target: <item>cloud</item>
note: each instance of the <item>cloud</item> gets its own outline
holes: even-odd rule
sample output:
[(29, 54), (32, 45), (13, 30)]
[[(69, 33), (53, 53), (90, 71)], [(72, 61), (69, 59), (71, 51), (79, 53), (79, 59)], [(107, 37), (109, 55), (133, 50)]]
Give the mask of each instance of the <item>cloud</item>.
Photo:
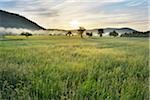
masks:
[(104, 3), (111, 3), (122, 2), (126, 0), (91, 0), (93, 1), (89, 0), (81, 0), (83, 1), (79, 0), (66, 0), (66, 2), (91, 2)]
[(47, 10), (46, 8), (33, 8), (29, 9), (25, 9), (22, 11), (29, 13), (30, 13), (34, 15), (36, 15), (48, 17), (52, 17), (59, 16), (58, 11), (57, 10), (53, 10), (51, 9)]
[(11, 2), (16, 0), (1, 0), (0, 2)]
[(133, 1), (129, 1), (126, 5), (130, 7), (134, 6), (132, 7), (136, 6), (139, 6), (145, 4), (143, 3), (148, 4), (148, 0), (135, 0)]
[[(81, 0), (52, 0), (5, 0), (1, 0), (0, 3), (0, 8), (16, 13), (18, 13), (30, 19), (47, 28), (71, 28), (69, 24), (71, 20), (76, 20), (80, 21), (81, 25), (82, 25), (88, 28), (102, 27), (109, 26), (113, 24), (118, 26), (122, 26), (123, 25), (128, 27), (128, 25), (132, 27), (131, 23), (137, 24), (138, 27), (135, 25), (132, 26), (140, 30), (146, 30), (146, 25), (147, 25), (146, 21), (148, 20), (148, 1), (146, 0)], [(7, 1), (7, 3), (5, 2), (3, 1)], [(144, 19), (144, 23), (142, 22)]]

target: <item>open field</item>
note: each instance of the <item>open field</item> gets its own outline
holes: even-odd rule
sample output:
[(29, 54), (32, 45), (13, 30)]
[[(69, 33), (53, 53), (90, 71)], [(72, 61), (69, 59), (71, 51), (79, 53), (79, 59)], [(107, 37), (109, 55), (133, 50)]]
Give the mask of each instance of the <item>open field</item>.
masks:
[(148, 63), (149, 65), (149, 57), (148, 38), (113, 38), (105, 37), (101, 38), (97, 37), (80, 39), (79, 37), (50, 36), (33, 36), (28, 38), (17, 36), (11, 36), (6, 37), (12, 40), (0, 41), (0, 98), (5, 99), (11, 99), (9, 98), (18, 99), (29, 99), (33, 100), (42, 99), (46, 100), (49, 99), (68, 99), (75, 100), (79, 99), (82, 100), (91, 99), (89, 100), (97, 99), (126, 100), (143, 100), (149, 98), (148, 84), (149, 72)]

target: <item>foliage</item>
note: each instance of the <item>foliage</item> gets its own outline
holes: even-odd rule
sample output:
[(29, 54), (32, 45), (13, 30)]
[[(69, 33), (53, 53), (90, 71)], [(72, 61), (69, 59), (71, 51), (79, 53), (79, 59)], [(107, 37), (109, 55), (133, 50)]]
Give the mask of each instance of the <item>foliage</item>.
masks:
[(86, 35), (90, 37), (94, 36), (93, 35), (92, 31), (91, 33), (87, 32), (86, 31)]
[(83, 27), (79, 27), (78, 31), (80, 36), (82, 37), (80, 38), (83, 38), (83, 34), (86, 29)]
[(119, 35), (116, 31), (111, 32), (109, 34), (110, 36), (114, 36), (115, 37)]
[(32, 36), (32, 34), (28, 32), (23, 32), (19, 35), (23, 35), (27, 37), (28, 38), (30, 36)]
[(66, 33), (66, 37), (68, 34), (69, 36), (73, 34), (71, 33), (73, 32), (69, 31)]
[(148, 81), (149, 77), (149, 70), (148, 66), (149, 62), (149, 57), (148, 38), (107, 38), (105, 37), (100, 39), (98, 38), (89, 38), (81, 39), (77, 37), (72, 37), (68, 38), (65, 36), (33, 36), (28, 39), (24, 39), (20, 40), (19, 38), (26, 38), (21, 36), (10, 36), (6, 38), (17, 39), (19, 40), (14, 40), (4, 41), (0, 42), (0, 97), (2, 100), (6, 100), (10, 99), (15, 100), (54, 100), (64, 99), (77, 100), (97, 100), (101, 99), (116, 100), (142, 100), (149, 99), (149, 91), (148, 89), (149, 85)]
[(104, 29), (98, 29), (98, 33), (100, 36), (101, 38), (103, 33), (104, 33)]
[(120, 36), (121, 37), (149, 37), (150, 31), (145, 32), (141, 32), (135, 31), (131, 33), (125, 33)]

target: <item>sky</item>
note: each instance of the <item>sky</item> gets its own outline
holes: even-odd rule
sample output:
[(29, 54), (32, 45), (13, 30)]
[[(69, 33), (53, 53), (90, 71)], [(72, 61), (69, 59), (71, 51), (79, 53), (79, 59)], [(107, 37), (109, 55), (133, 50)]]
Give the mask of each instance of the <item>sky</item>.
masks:
[(145, 31), (150, 30), (150, 27), (148, 27), (149, 21), (150, 23), (149, 16), (149, 10), (150, 6), (149, 4), (149, 0), (0, 0), (0, 9), (3, 10), (19, 14), (20, 15), (24, 16), (29, 19), (35, 22), (41, 26), (48, 29), (58, 28), (61, 29), (72, 29), (76, 27), (74, 26), (82, 26), (86, 28), (86, 29), (101, 28), (113, 27), (114, 28), (128, 27), (141, 31)]

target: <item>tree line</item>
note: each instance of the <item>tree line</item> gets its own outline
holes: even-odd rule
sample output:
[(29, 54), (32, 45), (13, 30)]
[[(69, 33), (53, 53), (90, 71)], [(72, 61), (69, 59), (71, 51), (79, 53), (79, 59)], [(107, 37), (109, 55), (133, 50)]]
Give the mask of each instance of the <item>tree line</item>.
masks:
[(125, 33), (120, 36), (121, 37), (149, 37), (149, 35), (150, 31), (144, 32), (143, 32), (134, 31), (130, 33)]
[[(77, 29), (79, 35), (80, 35), (81, 38), (83, 38), (83, 33), (87, 30), (83, 27), (79, 27), (78, 31)], [(99, 37), (102, 37), (104, 33), (104, 29), (98, 29), (98, 33)], [(109, 34), (110, 36), (114, 36), (115, 37), (119, 35), (116, 31), (111, 32)], [(93, 33), (91, 32), (86, 32), (86, 35), (90, 37), (94, 36), (93, 35)], [(66, 34), (66, 36), (71, 36), (72, 34), (71, 30), (70, 32), (69, 30)]]
[[(125, 33), (120, 35), (120, 37), (149, 37), (149, 35), (150, 31), (144, 32), (143, 32), (134, 31), (130, 33)], [(81, 38), (83, 38), (83, 33), (87, 30), (83, 27), (79, 27), (78, 31), (77, 29), (78, 35), (80, 35)], [(116, 37), (119, 36), (119, 33), (114, 30), (115, 31), (110, 32), (109, 35), (110, 36)], [(98, 29), (98, 33), (96, 33), (100, 36), (98, 37), (103, 37), (104, 31), (104, 29)], [(28, 32), (22, 32), (20, 35), (26, 36), (28, 38), (30, 36), (32, 36), (32, 34)], [(86, 35), (90, 37), (94, 36), (93, 35), (93, 33), (91, 32), (86, 32)], [(66, 36), (73, 36), (72, 32), (70, 31), (69, 30), (66, 34)]]
[[(149, 37), (149, 35), (150, 31), (145, 32), (133, 31), (133, 32), (121, 34), (120, 37)], [(85, 31), (87, 30), (83, 27), (80, 27), (78, 30), (79, 34), (81, 37), (82, 39), (83, 37), (84, 30)], [(116, 37), (119, 36), (119, 33), (114, 30), (115, 31), (110, 32), (109, 35), (110, 36)], [(98, 34), (101, 38), (102, 37), (104, 33), (104, 29), (98, 29)], [(92, 32), (86, 32), (86, 35), (90, 37), (94, 35), (93, 34)], [(67, 34), (69, 34), (69, 36), (72, 34), (70, 30)]]

